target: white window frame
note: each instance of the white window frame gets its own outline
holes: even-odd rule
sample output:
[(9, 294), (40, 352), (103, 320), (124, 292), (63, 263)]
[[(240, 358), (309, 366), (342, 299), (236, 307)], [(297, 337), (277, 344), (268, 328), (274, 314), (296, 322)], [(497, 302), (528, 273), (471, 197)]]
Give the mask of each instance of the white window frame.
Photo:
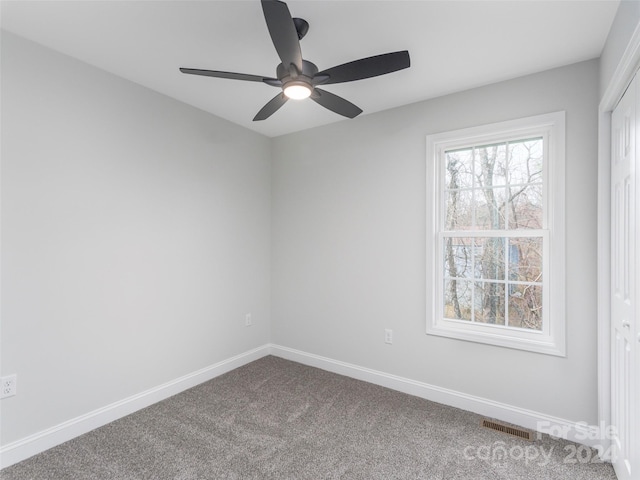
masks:
[[(565, 292), (565, 111), (547, 114), (431, 135), (427, 135), (427, 187), (431, 186), (432, 195), (427, 195), (427, 290), (428, 298), (426, 334), (440, 336), (566, 357)], [(444, 318), (444, 262), (443, 255), (445, 192), (445, 151), (454, 149), (543, 136), (544, 157), (543, 166), (543, 229), (534, 231), (543, 238), (543, 326), (541, 331), (537, 331)], [(505, 230), (492, 233), (484, 231), (476, 236), (529, 236), (535, 232), (524, 230)]]

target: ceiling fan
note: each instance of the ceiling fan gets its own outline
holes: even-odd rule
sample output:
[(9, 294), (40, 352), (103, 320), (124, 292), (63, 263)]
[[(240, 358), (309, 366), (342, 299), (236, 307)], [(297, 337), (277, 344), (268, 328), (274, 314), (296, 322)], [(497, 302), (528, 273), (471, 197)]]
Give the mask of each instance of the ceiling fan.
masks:
[(283, 90), (266, 104), (254, 117), (253, 121), (266, 120), (290, 99), (303, 99), (309, 97), (318, 104), (334, 112), (349, 118), (353, 118), (362, 113), (362, 109), (346, 100), (317, 86), (347, 82), (369, 78), (393, 72), (410, 67), (409, 54), (406, 50), (368, 57), (350, 62), (321, 71), (313, 63), (302, 58), (299, 40), (303, 39), (309, 28), (308, 22), (299, 18), (292, 18), (286, 3), (278, 0), (261, 0), (262, 7), (268, 30), (281, 62), (276, 69), (276, 78), (231, 72), (184, 68), (180, 68), (181, 73), (239, 80), (261, 82)]

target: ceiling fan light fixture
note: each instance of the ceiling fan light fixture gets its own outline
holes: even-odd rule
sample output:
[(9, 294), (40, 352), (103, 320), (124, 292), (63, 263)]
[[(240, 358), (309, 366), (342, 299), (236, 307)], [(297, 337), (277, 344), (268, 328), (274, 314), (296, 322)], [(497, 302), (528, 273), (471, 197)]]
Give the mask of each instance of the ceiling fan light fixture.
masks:
[(261, 108), (253, 120), (260, 121), (267, 119), (282, 107), (289, 99), (300, 100), (309, 98), (319, 105), (335, 113), (348, 118), (354, 118), (362, 113), (362, 109), (341, 97), (318, 87), (325, 85), (349, 82), (366, 79), (398, 71), (410, 67), (409, 51), (398, 51), (359, 59), (320, 71), (315, 64), (303, 58), (300, 46), (300, 41), (308, 31), (309, 25), (307, 21), (292, 16), (286, 3), (281, 0), (261, 0), (262, 9), (270, 37), (281, 62), (276, 66), (276, 78), (224, 71), (185, 68), (180, 68), (181, 72), (187, 74), (256, 82), (262, 83), (282, 90)]
[(297, 82), (293, 83), (290, 83), (285, 86), (283, 90), (285, 95), (290, 99), (299, 100), (307, 98), (312, 94), (312, 88), (308, 85), (301, 82)]

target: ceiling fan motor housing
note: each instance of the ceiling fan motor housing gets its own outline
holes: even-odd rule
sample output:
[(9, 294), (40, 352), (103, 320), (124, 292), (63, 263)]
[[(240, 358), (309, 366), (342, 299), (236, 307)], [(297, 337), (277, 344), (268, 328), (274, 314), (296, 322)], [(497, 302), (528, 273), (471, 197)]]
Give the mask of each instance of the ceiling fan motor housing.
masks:
[(301, 73), (293, 63), (288, 68), (282, 63), (278, 65), (276, 73), (277, 77), (282, 83), (283, 90), (289, 86), (296, 85), (302, 85), (312, 90), (313, 88), (312, 82), (314, 77), (318, 72), (317, 66), (311, 62), (302, 59), (302, 69)]

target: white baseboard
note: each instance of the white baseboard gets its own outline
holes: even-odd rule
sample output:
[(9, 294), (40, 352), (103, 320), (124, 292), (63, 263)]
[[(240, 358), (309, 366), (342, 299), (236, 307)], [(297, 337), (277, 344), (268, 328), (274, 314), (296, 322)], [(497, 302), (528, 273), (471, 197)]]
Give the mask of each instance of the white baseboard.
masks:
[(605, 430), (582, 422), (575, 422), (456, 391), (336, 360), (277, 345), (271, 344), (270, 351), (272, 355), (385, 387), (432, 401), (465, 410), (542, 433), (548, 433), (564, 439), (596, 448), (606, 456), (608, 446), (600, 433)]
[(264, 345), (186, 375), (143, 392), (106, 406), (1, 447), (0, 452), (0, 469), (7, 467), (74, 438), (174, 395), (267, 355), (270, 353), (270, 345)]

